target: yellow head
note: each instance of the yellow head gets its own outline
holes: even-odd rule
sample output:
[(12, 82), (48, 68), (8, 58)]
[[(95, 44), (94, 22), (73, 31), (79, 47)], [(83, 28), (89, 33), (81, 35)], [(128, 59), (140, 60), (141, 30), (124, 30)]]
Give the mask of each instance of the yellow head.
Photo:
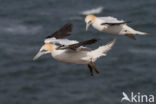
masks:
[(89, 14), (91, 15), (86, 16), (85, 20), (86, 24), (86, 31), (88, 31), (89, 26), (95, 22), (96, 18), (96, 16)]
[(38, 59), (39, 57), (45, 54), (49, 53), (53, 53), (55, 51), (55, 47), (57, 47), (53, 44), (47, 43), (43, 45), (37, 54), (33, 59), (34, 60)]

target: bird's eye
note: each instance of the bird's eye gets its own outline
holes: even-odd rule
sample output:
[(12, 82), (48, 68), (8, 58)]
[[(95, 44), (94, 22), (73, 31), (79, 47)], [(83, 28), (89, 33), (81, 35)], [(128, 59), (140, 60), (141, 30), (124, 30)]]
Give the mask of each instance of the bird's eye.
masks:
[(92, 21), (91, 20), (87, 23), (90, 24)]

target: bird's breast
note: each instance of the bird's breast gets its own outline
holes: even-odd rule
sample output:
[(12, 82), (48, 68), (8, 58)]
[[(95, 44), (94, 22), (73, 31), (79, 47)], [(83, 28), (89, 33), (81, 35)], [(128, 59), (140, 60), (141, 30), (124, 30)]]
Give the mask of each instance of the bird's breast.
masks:
[(57, 60), (65, 63), (76, 64), (88, 64), (89, 62), (89, 58), (86, 53), (87, 52), (76, 52), (72, 51), (74, 52), (63, 51), (62, 52), (58, 52), (54, 54), (51, 55)]
[(102, 32), (103, 30), (107, 28), (107, 26), (106, 25), (102, 25), (98, 22), (96, 22), (92, 24), (95, 29), (97, 29), (97, 30)]

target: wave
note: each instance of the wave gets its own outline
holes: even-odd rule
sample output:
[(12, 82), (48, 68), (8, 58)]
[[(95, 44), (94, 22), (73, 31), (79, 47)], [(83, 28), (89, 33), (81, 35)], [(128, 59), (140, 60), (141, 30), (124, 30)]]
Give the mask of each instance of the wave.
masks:
[(137, 49), (136, 48), (128, 50), (133, 53), (138, 54), (150, 55), (154, 56), (152, 55), (156, 55), (156, 50), (154, 49)]
[(83, 18), (79, 16), (72, 16), (74, 17), (70, 17), (69, 20), (82, 20)]
[(79, 14), (85, 15), (94, 14), (98, 14), (102, 12), (104, 8), (102, 7), (96, 7), (98, 8), (95, 8), (88, 10), (83, 11)]
[(5, 26), (4, 31), (9, 32), (13, 34), (34, 34), (39, 32), (42, 28), (42, 26), (32, 26), (18, 25), (12, 25), (7, 27), (6, 28)]

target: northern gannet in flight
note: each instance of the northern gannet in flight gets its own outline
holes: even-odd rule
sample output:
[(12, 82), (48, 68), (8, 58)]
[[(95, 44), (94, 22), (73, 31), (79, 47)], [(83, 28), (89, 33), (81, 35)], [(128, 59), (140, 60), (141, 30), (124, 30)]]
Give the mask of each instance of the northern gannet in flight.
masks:
[(75, 40), (62, 39), (63, 37), (71, 35), (68, 33), (72, 31), (72, 24), (67, 24), (53, 34), (47, 37), (44, 42), (46, 43), (41, 47), (41, 48), (37, 54), (33, 59), (34, 60), (38, 59), (42, 55), (50, 53), (54, 59), (55, 59), (62, 62), (72, 64), (88, 65), (91, 75), (92, 77), (93, 75), (93, 70), (98, 74), (99, 72), (95, 66), (94, 63), (96, 60), (102, 56), (106, 56), (107, 52), (111, 49), (114, 44), (116, 40), (115, 39), (107, 44), (98, 48), (94, 50), (92, 50), (86, 47), (83, 46), (88, 45), (95, 43), (96, 41), (97, 43), (97, 39), (92, 39), (85, 41), (79, 42)]
[(129, 23), (122, 20), (119, 20), (116, 18), (110, 16), (106, 17), (97, 17), (94, 15), (88, 15), (88, 17), (87, 15), (85, 19), (86, 25), (86, 32), (91, 24), (95, 29), (96, 29), (101, 32), (107, 33), (110, 34), (114, 34), (124, 36), (122, 35), (127, 36), (135, 40), (137, 39), (135, 37), (134, 34), (145, 35), (149, 35), (148, 33), (137, 31), (133, 29), (126, 24)]

